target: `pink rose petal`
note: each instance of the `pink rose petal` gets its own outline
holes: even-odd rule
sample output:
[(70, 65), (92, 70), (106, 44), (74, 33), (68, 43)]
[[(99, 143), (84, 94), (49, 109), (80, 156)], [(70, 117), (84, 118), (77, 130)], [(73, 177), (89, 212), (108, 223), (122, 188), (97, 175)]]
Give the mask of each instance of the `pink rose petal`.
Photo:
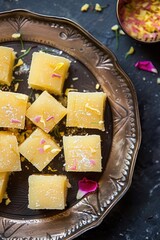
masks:
[(77, 168), (77, 163), (75, 159), (74, 161), (74, 165), (70, 167), (70, 170), (76, 170)]
[(96, 164), (95, 160), (91, 159), (90, 161), (91, 165), (95, 165)]
[(13, 119), (12, 117), (11, 122), (12, 123), (21, 123), (21, 121), (17, 119)]
[(55, 118), (53, 117), (55, 116), (49, 116), (46, 120), (47, 122)]
[(70, 170), (76, 170), (77, 169), (76, 165), (75, 165), (71, 167)]
[(52, 78), (57, 77), (57, 78), (61, 78), (61, 75), (56, 73), (53, 73), (52, 76)]
[(156, 73), (158, 73), (157, 69), (155, 68), (151, 61), (138, 61), (135, 65), (135, 67), (139, 68), (139, 69), (151, 72)]
[(46, 142), (45, 139), (42, 138), (40, 142), (40, 144), (44, 144)]
[(79, 188), (77, 194), (76, 198), (79, 199), (81, 198), (88, 193), (93, 192), (98, 188), (98, 183), (96, 181), (90, 180), (84, 177), (82, 180), (79, 180), (78, 185)]
[(44, 149), (42, 148), (38, 148), (39, 153), (42, 154), (44, 153)]
[(40, 122), (41, 118), (41, 116), (35, 116), (34, 120), (36, 123)]

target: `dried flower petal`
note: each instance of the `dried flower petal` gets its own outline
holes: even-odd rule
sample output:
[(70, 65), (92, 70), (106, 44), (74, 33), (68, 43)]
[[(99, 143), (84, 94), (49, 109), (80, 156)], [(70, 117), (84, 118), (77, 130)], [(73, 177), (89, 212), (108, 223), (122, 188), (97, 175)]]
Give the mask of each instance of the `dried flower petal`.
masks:
[(79, 199), (81, 198), (88, 193), (96, 191), (96, 190), (98, 187), (98, 183), (96, 181), (90, 180), (84, 177), (81, 181), (80, 179), (78, 183), (78, 189), (79, 187), (76, 198)]
[(76, 170), (77, 168), (77, 162), (75, 158), (74, 163), (74, 165), (70, 167), (70, 170)]
[(139, 68), (139, 69), (151, 72), (156, 73), (158, 73), (157, 69), (155, 68), (151, 61), (138, 61), (135, 65), (135, 67)]
[(44, 149), (42, 148), (38, 148), (39, 153), (42, 154), (44, 153)]
[(121, 28), (119, 31), (120, 36), (121, 35), (125, 35), (125, 33)]
[(130, 55), (132, 55), (135, 51), (135, 49), (131, 46), (127, 53), (125, 54), (125, 58), (126, 58)]
[(46, 141), (46, 140), (42, 138), (40, 141), (40, 144), (44, 144)]
[[(45, 127), (46, 125), (46, 124), (44, 119), (41, 115), (40, 121)], [(47, 132), (47, 129), (46, 130)]]
[(51, 145), (44, 145), (43, 149), (45, 150), (43, 151), (46, 151), (51, 148)]
[(160, 84), (160, 78), (157, 78), (157, 84)]
[(12, 38), (17, 39), (18, 39), (22, 36), (21, 35), (20, 33), (14, 33), (13, 35), (12, 33)]
[(47, 122), (55, 118), (53, 117), (55, 116), (49, 116), (46, 120)]
[(52, 78), (57, 77), (57, 78), (61, 78), (61, 75), (56, 73), (53, 73), (52, 76)]
[(137, 0), (131, 0), (129, 1), (124, 1), (124, 4), (122, 4), (120, 14), (121, 24), (122, 22), (123, 27), (128, 34), (137, 39), (149, 42), (149, 41), (153, 41), (158, 39), (160, 35), (159, 36), (160, 25), (159, 18), (160, 4), (159, 0), (154, 0), (150, 1), (146, 0), (141, 1)]
[(120, 28), (119, 27), (116, 23), (116, 25), (113, 25), (111, 28), (112, 31), (116, 31)]
[(13, 119), (12, 117), (11, 122), (12, 123), (21, 123), (21, 121), (17, 119)]
[(72, 80), (74, 81), (76, 81), (80, 78), (76, 77), (73, 77)]
[(81, 7), (81, 11), (84, 12), (88, 11), (89, 7), (89, 4), (85, 3), (87, 4), (85, 4)]
[(40, 122), (41, 116), (35, 116), (34, 120), (36, 123)]
[(100, 4), (96, 3), (95, 8), (96, 11), (101, 12), (102, 10), (102, 8)]
[(117, 24), (113, 26), (112, 25), (111, 30), (115, 32), (116, 40), (116, 49), (118, 49), (119, 43), (119, 30), (118, 32), (119, 28), (119, 24), (118, 26)]
[(52, 169), (49, 165), (48, 170), (52, 172), (56, 172), (58, 170), (54, 169)]
[(16, 92), (18, 90), (19, 84), (20, 83), (16, 83), (14, 86), (14, 92)]
[(14, 64), (13, 70), (17, 67), (18, 67), (24, 64), (23, 60), (21, 59), (20, 58), (15, 66)]
[(97, 83), (95, 87), (97, 91), (100, 87), (100, 84)]
[(67, 88), (65, 92), (65, 95), (68, 96), (68, 93), (71, 91), (77, 91), (77, 89), (71, 88)]
[(91, 165), (95, 165), (96, 164), (95, 160), (91, 159), (90, 161)]
[(5, 202), (5, 204), (6, 206), (10, 204), (11, 202), (10, 198), (7, 198)]
[(49, 152), (54, 153), (55, 153), (60, 151), (60, 149), (54, 149), (56, 148), (53, 149)]

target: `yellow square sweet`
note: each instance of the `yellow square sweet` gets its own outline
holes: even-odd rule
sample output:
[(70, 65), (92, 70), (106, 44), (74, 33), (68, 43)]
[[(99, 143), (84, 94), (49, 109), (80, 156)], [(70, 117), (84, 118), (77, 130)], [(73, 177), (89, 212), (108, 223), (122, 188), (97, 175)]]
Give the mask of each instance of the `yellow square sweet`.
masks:
[(79, 92), (69, 92), (68, 95), (68, 102), (67, 111), (68, 109), (66, 126), (71, 127), (89, 128), (102, 130), (103, 131), (105, 130), (104, 123), (104, 111), (106, 99), (106, 94), (102, 92), (92, 92), (87, 93)]
[(0, 204), (2, 202), (4, 195), (6, 191), (8, 181), (9, 177), (9, 172), (1, 172), (0, 175)]
[(63, 142), (65, 161), (65, 170), (67, 171), (80, 172), (101, 172), (102, 168), (101, 159), (102, 161), (101, 150), (101, 143), (100, 136), (98, 135), (93, 135), (79, 136), (75, 135), (77, 136), (63, 136)]
[(63, 175), (31, 175), (29, 178), (29, 196), (28, 194), (29, 203), (28, 207), (31, 209), (57, 209), (62, 210), (65, 208), (66, 204), (67, 191), (68, 183), (67, 177)]
[(33, 123), (42, 129), (47, 133), (52, 130), (55, 125), (66, 115), (67, 111), (67, 109), (51, 95), (46, 91), (44, 91), (35, 101), (27, 110), (26, 115)]
[(21, 166), (20, 157), (18, 149), (18, 144), (16, 136), (15, 137), (12, 133), (5, 131), (0, 131), (0, 172), (8, 172), (17, 171), (21, 171)]
[(28, 82), (29, 86), (35, 89), (43, 90), (47, 90), (48, 92), (53, 93), (56, 95), (61, 95), (63, 87), (65, 80), (68, 76), (68, 70), (70, 65), (70, 61), (67, 59), (63, 57), (59, 56), (55, 56), (47, 53), (41, 52), (35, 52), (33, 54)]
[(25, 116), (27, 107), (28, 96), (24, 94), (10, 92), (6, 92), (0, 91), (0, 127), (16, 128), (20, 129), (24, 129), (25, 120)]
[(42, 131), (42, 130), (38, 128), (19, 146), (19, 150), (22, 155), (29, 161), (40, 171), (42, 171), (51, 161), (61, 150), (52, 137), (48, 134)]
[(14, 50), (12, 48), (0, 46), (0, 84), (5, 85), (5, 84), (9, 86), (10, 86), (12, 79), (13, 68), (14, 64), (15, 56)]

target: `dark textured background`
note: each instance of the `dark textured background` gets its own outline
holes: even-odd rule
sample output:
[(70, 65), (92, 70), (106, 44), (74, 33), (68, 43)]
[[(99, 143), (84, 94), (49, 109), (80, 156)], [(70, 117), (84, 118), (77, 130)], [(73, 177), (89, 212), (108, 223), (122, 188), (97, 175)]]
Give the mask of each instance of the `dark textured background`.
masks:
[[(98, 0), (100, 1), (89, 0), (88, 3), (92, 3), (93, 5), (97, 2), (103, 6), (108, 5), (101, 13), (90, 11), (83, 13), (80, 10), (81, 6), (88, 1), (65, 0), (47, 0), (43, 1), (29, 0), (0, 0), (0, 11), (4, 11), (14, 9), (27, 9), (42, 14), (69, 18), (79, 24), (87, 30), (102, 43), (110, 49), (116, 56), (121, 66), (131, 79), (136, 89), (137, 93), (143, 134), (141, 147), (138, 156), (135, 168), (132, 184), (128, 192), (116, 206), (112, 210), (98, 227), (92, 229), (78, 237), (77, 240), (88, 240), (92, 239), (109, 240), (160, 240), (160, 98), (160, 85), (157, 84), (157, 79), (160, 75), (138, 70), (133, 65), (140, 60), (151, 60), (160, 73), (160, 44), (144, 45), (137, 42), (131, 39), (127, 36), (120, 36), (118, 51), (116, 47), (115, 33), (110, 28), (117, 23), (116, 14), (116, 0)], [(135, 54), (125, 59), (125, 54), (132, 45), (135, 49)]]

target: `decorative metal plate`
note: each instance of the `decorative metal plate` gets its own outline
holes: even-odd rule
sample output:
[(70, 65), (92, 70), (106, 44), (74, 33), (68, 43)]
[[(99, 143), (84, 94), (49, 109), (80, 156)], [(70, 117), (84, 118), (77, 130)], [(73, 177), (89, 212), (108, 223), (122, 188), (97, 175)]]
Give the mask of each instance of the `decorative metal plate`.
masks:
[[(65, 173), (63, 166), (64, 161), (62, 153), (56, 158), (60, 161), (53, 160), (53, 166), (57, 168), (58, 172), (67, 175), (72, 186), (68, 193), (67, 206), (64, 211), (34, 211), (27, 208), (27, 199), (28, 189), (27, 180), (29, 175), (37, 171), (30, 163), (22, 163), (23, 172), (12, 174), (7, 191), (11, 199), (11, 203), (7, 207), (4, 203), (0, 204), (0, 235), (2, 239), (27, 240), (58, 239), (72, 239), (85, 231), (98, 225), (112, 208), (127, 191), (131, 183), (135, 162), (141, 139), (141, 132), (137, 100), (134, 88), (130, 80), (120, 67), (114, 55), (104, 46), (95, 39), (86, 31), (78, 25), (70, 20), (53, 17), (43, 16), (22, 10), (14, 10), (16, 11), (5, 12), (0, 14), (0, 27), (1, 31), (0, 40), (1, 45), (12, 46), (17, 52), (20, 51), (20, 44), (18, 40), (13, 41), (12, 34), (19, 31), (22, 35), (25, 47), (34, 46), (31, 53), (24, 60), (28, 67), (30, 65), (31, 57), (33, 51), (46, 50), (56, 54), (66, 56), (72, 61), (68, 80), (66, 82), (65, 88), (71, 86), (81, 91), (95, 91), (96, 84), (99, 83), (102, 90), (108, 94), (108, 98), (105, 115), (105, 121), (106, 131), (102, 132), (95, 130), (84, 130), (89, 133), (97, 133), (101, 135), (102, 143), (103, 169), (103, 173)], [(98, 181), (99, 187), (97, 191), (86, 196), (77, 202), (76, 198), (77, 188), (77, 182), (84, 176)], [(26, 80), (20, 86), (19, 91), (29, 93)], [(22, 73), (24, 79), (27, 79), (28, 73), (28, 69)], [(73, 81), (73, 77), (78, 77), (78, 81)], [(47, 173), (49, 169), (45, 169), (42, 173)]]

